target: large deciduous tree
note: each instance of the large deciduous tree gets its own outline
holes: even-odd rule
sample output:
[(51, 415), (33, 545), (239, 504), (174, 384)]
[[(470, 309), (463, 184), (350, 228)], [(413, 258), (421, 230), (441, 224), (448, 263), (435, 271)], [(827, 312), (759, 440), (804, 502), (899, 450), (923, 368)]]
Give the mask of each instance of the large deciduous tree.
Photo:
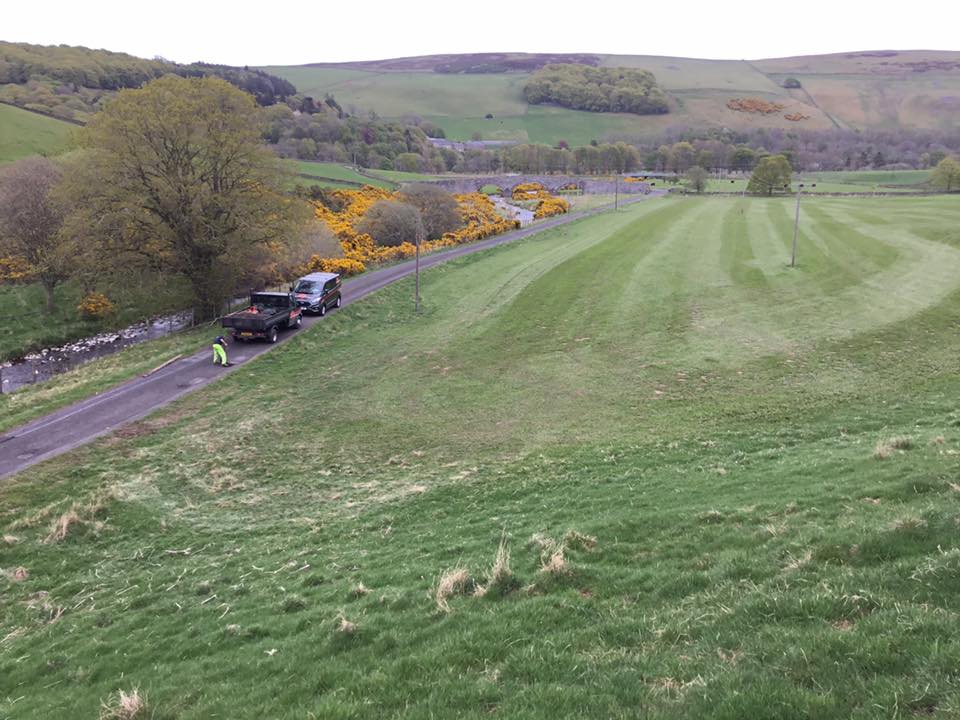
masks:
[(298, 235), (306, 216), (305, 204), (287, 197), (278, 190), (282, 176), (276, 160), (262, 147), (260, 122), (253, 97), (220, 79), (166, 76), (135, 90), (124, 90), (95, 117), (81, 134), (81, 144), (88, 150), (72, 167), (64, 188), (80, 214), (70, 225), (107, 246), (111, 257), (138, 257), (167, 272), (182, 274), (190, 282), (198, 312), (205, 318), (215, 316), (242, 277), (263, 259), (264, 248), (275, 247)]
[(456, 201), (452, 194), (435, 185), (420, 183), (403, 188), (400, 194), (401, 200), (415, 207), (420, 211), (426, 240), (434, 240), (441, 238), (445, 233), (456, 231), (463, 223)]
[(770, 155), (762, 158), (757, 164), (748, 183), (747, 192), (771, 196), (775, 192), (781, 192), (789, 188), (792, 170), (789, 161), (782, 155)]
[(423, 225), (420, 213), (416, 207), (403, 202), (387, 200), (380, 200), (371, 206), (357, 226), (357, 231), (371, 236), (378, 245), (385, 246), (397, 246), (405, 242), (415, 243), (418, 237), (423, 237)]
[(960, 190), (960, 161), (953, 157), (948, 156), (940, 160), (932, 172), (930, 178), (931, 184), (938, 189), (948, 192)]
[(692, 166), (686, 173), (685, 178), (687, 187), (695, 193), (702, 193), (706, 188), (709, 177), (708, 171), (702, 167), (698, 166)]
[(19, 267), (24, 274), (37, 279), (43, 285), (46, 295), (46, 307), (48, 314), (54, 310), (54, 289), (69, 276), (71, 267), (71, 253), (61, 234), (64, 216), (63, 205), (57, 200), (53, 191), (61, 179), (62, 173), (60, 166), (45, 157), (29, 157), (16, 162), (0, 170), (0, 257), (14, 258), (10, 266)]

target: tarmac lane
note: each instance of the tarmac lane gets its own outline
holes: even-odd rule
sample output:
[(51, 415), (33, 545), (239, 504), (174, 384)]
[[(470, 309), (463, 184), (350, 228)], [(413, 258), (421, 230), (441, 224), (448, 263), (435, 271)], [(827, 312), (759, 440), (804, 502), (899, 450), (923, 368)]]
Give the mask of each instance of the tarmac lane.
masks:
[[(285, 330), (276, 344), (260, 343), (231, 344), (228, 356), (233, 365), (228, 367), (214, 365), (210, 348), (177, 360), (151, 374), (133, 379), (0, 435), (0, 479), (10, 476), (30, 466), (78, 447), (145, 417), (160, 408), (211, 383), (262, 355), (297, 333)], [(510, 242), (608, 210), (609, 205), (596, 209), (554, 217), (532, 226), (483, 240), (422, 256), (420, 264), (422, 270), (452, 259)], [(358, 276), (343, 283), (342, 305), (347, 305), (415, 272), (415, 262), (411, 260)], [(621, 205), (664, 194), (659, 191), (647, 196), (622, 198)], [(324, 318), (304, 315), (303, 330)]]

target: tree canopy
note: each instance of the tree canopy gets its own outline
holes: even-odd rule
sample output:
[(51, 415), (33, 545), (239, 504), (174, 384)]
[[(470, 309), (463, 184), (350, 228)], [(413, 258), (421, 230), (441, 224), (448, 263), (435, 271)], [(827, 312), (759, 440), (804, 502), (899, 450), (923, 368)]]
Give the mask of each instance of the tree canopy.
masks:
[(405, 242), (414, 243), (423, 232), (423, 225), (420, 213), (417, 208), (404, 202), (389, 200), (380, 200), (371, 206), (357, 226), (357, 232), (370, 235), (379, 246), (398, 246)]
[(747, 192), (771, 196), (776, 192), (781, 192), (788, 189), (791, 181), (792, 169), (788, 160), (782, 155), (771, 155), (761, 158), (754, 169), (747, 186)]
[(960, 190), (960, 161), (953, 157), (949, 156), (942, 159), (936, 166), (931, 174), (930, 181), (933, 186), (946, 192), (950, 192)]
[(423, 223), (425, 240), (435, 240), (441, 238), (446, 232), (453, 232), (461, 226), (462, 222), (456, 200), (450, 193), (435, 185), (420, 183), (404, 187), (400, 194), (402, 201), (416, 207), (419, 211)]
[(300, 235), (307, 212), (306, 204), (284, 196), (280, 191), (281, 176), (276, 161), (261, 144), (259, 117), (252, 97), (220, 79), (166, 76), (135, 90), (124, 90), (81, 132), (81, 142), (87, 151), (72, 164), (64, 189), (76, 209), (71, 227), (96, 229), (90, 240), (106, 245), (104, 252), (141, 258), (168, 272), (181, 274), (189, 280), (201, 316), (215, 316), (242, 276), (263, 258), (264, 247), (279, 246)]
[(658, 85), (653, 74), (645, 70), (629, 68), (599, 68), (576, 64), (550, 64), (537, 71), (530, 79), (524, 89), (525, 98), (530, 104), (553, 103), (567, 108), (597, 112), (620, 112), (644, 115), (669, 113), (666, 94)]
[(64, 211), (53, 192), (62, 177), (62, 170), (54, 161), (37, 156), (22, 159), (0, 170), (0, 258), (16, 258), (26, 275), (39, 279), (45, 290), (48, 313), (54, 309), (54, 290), (69, 274), (72, 263), (71, 252), (59, 234), (64, 220)]

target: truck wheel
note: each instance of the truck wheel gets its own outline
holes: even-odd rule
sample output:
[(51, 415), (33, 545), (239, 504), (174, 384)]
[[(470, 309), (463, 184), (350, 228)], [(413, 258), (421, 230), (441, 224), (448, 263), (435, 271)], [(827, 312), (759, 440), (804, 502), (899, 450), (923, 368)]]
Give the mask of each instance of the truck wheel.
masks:
[(341, 306), (341, 297), (342, 296), (338, 295), (335, 302), (335, 308), (340, 308)]
[(268, 332), (268, 342), (272, 343), (276, 343), (278, 339), (278, 332), (276, 326), (273, 326)]
[(301, 326), (302, 322), (302, 315), (298, 315), (294, 321), (288, 321), (288, 328), (293, 329), (297, 329)]
[(321, 302), (319, 306), (318, 313), (318, 315), (322, 317), (326, 314), (326, 306), (325, 302)]

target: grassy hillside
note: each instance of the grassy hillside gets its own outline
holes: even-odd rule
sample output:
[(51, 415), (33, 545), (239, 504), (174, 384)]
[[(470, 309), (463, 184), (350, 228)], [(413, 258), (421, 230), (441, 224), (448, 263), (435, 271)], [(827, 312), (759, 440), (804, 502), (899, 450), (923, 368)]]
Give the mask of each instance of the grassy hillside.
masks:
[[(562, 109), (527, 106), (521, 93), (530, 71), (518, 71), (489, 74), (446, 74), (431, 71), (450, 62), (450, 55), (391, 61), (265, 68), (293, 82), (301, 92), (318, 98), (332, 92), (343, 106), (363, 111), (374, 110), (383, 117), (421, 116), (441, 126), (452, 139), (467, 139), (477, 131), (485, 138), (554, 143), (563, 138), (573, 145), (622, 135), (649, 136), (674, 125), (740, 128), (769, 127), (813, 129), (886, 127), (955, 128), (960, 125), (956, 102), (960, 94), (960, 52), (911, 51), (895, 53), (861, 53), (754, 61), (709, 60), (650, 56), (593, 55), (599, 65), (649, 69), (671, 96), (671, 113), (663, 117), (586, 113)], [(735, 97), (752, 97), (787, 106), (778, 115), (758, 115), (732, 111), (725, 104)], [(801, 89), (788, 90), (781, 86), (790, 76), (801, 81)], [(791, 123), (783, 116), (797, 112), (808, 117)], [(536, 56), (524, 56), (525, 62)]]
[(8, 162), (23, 157), (36, 154), (55, 155), (66, 149), (69, 143), (70, 135), (77, 128), (69, 123), (0, 103), (0, 127), (4, 128), (0, 136), (0, 163)]
[[(119, 690), (140, 689), (151, 717), (512, 717), (802, 718), (955, 717), (960, 707), (956, 669), (960, 663), (956, 456), (959, 451), (960, 323), (960, 210), (943, 198), (867, 200), (813, 199), (805, 204), (799, 268), (785, 268), (794, 206), (785, 200), (664, 199), (574, 224), (425, 273), (423, 314), (413, 315), (409, 281), (345, 309), (219, 383), (94, 446), (40, 466), (0, 486), (0, 641), (0, 714), (28, 718), (93, 715)], [(463, 566), (459, 594), (434, 600), (441, 574)]]

